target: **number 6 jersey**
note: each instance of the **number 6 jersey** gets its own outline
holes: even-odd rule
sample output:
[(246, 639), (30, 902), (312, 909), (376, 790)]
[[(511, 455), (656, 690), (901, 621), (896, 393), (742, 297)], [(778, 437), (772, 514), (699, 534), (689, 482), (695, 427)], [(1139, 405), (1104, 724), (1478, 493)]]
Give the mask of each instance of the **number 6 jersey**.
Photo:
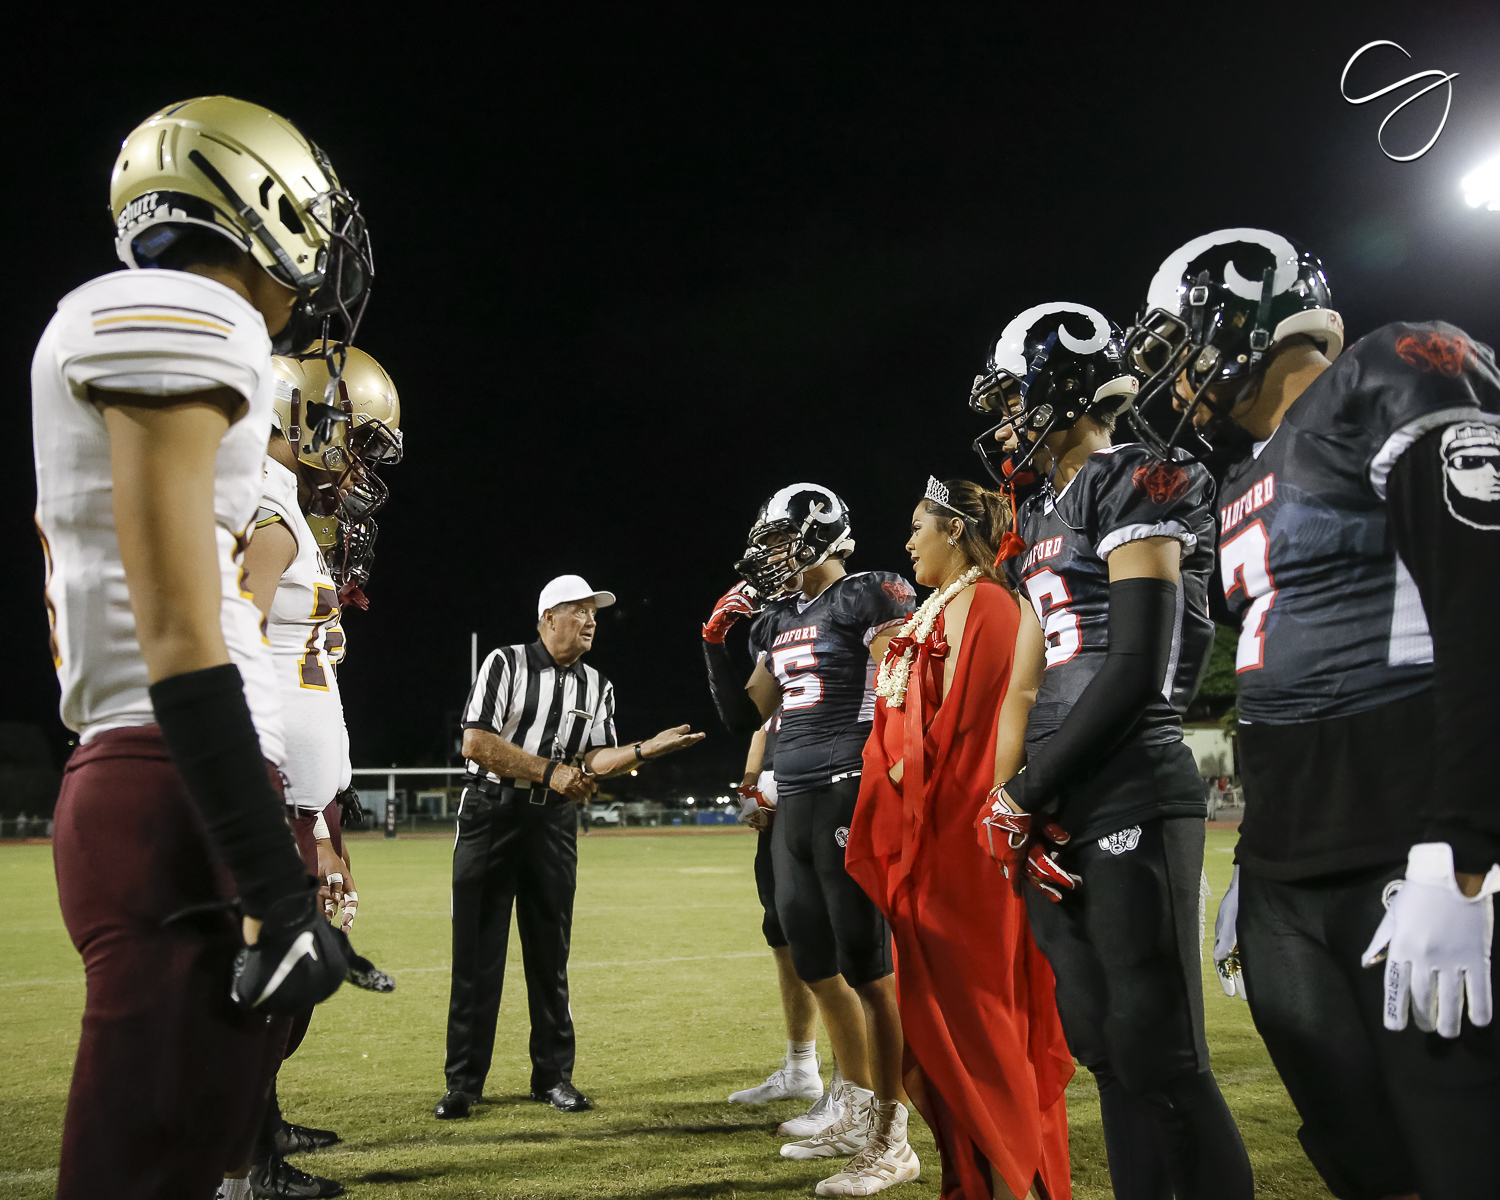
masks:
[(345, 643), (336, 588), (299, 504), (296, 475), (268, 456), (265, 460), (265, 484), (256, 521), (256, 530), (280, 521), (296, 542), (296, 554), (279, 581), (265, 629), (275, 665), (285, 724), (286, 756), (283, 768), (287, 804), (321, 811), (350, 780), (349, 748), (335, 666), (343, 660)]
[(1094, 778), (1064, 790), (1060, 820), (1077, 838), (1107, 833), (1153, 816), (1202, 814), (1202, 791), (1190, 753), (1120, 755), (1125, 748), (1181, 746), (1181, 716), (1197, 691), (1214, 635), (1207, 609), (1207, 588), (1213, 562), (1212, 478), (1201, 465), (1187, 461), (1165, 463), (1140, 444), (1122, 444), (1094, 452), (1058, 495), (1048, 487), (1021, 503), (1015, 524), (1028, 549), (1005, 563), (1008, 580), (1031, 605), (1046, 636), (1046, 667), (1025, 735), (1031, 756), (1055, 733), (1106, 659), (1109, 639), (1109, 554), (1129, 542), (1155, 537), (1175, 538), (1182, 546), (1175, 638), (1160, 692), (1119, 747), (1100, 747)]
[(754, 621), (749, 636), (750, 651), (782, 687), (781, 721), (776, 750), (775, 775), (779, 797), (810, 791), (860, 773), (863, 748), (873, 722), (875, 665), (868, 647), (888, 627), (904, 620), (915, 609), (915, 591), (905, 579), (891, 572), (863, 572), (840, 577), (809, 602), (799, 595), (772, 602)]

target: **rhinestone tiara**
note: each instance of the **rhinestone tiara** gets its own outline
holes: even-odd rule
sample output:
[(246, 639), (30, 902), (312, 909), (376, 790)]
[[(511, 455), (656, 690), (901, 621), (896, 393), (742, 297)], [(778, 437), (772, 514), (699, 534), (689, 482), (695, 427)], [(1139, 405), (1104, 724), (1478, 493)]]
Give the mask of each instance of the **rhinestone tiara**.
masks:
[(924, 498), (948, 510), (967, 522), (973, 522), (973, 518), (956, 509), (951, 502), (949, 490), (946, 485), (933, 476), (929, 475)]

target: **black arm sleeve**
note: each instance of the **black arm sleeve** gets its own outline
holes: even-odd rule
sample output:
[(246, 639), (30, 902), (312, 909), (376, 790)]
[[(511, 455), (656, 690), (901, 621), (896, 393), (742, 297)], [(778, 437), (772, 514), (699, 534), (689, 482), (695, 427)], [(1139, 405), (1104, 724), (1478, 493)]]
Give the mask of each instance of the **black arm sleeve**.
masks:
[[(1433, 774), (1429, 796), (1412, 798), (1426, 808), (1426, 840), (1451, 843), (1457, 870), (1481, 874), (1500, 859), (1500, 794), (1496, 791), (1494, 749), (1500, 730), (1494, 691), (1500, 676), (1500, 638), (1496, 635), (1494, 613), (1500, 593), (1500, 501), (1468, 498), (1449, 477), (1450, 457), (1462, 484), (1485, 496), (1483, 474), (1500, 466), (1500, 435), (1495, 436), (1493, 451), (1483, 447), (1485, 427), (1468, 424), (1436, 430), (1423, 436), (1398, 460), (1388, 480), (1386, 501), (1395, 548), (1418, 586), (1432, 638), (1435, 741), (1432, 751)], [(1454, 445), (1445, 457), (1443, 442), (1472, 429), (1480, 452), (1466, 458)], [(1472, 468), (1488, 456), (1493, 466)], [(1463, 476), (1475, 477), (1478, 489)]]
[(149, 693), (162, 735), (189, 794), (202, 815), (213, 842), (231, 871), (246, 913), (258, 919), (280, 898), (307, 890), (307, 875), (285, 818), (284, 806), (271, 784), (236, 665), (226, 664), (170, 677), (151, 685)]
[(1006, 793), (1025, 810), (1033, 812), (1044, 810), (1064, 786), (1096, 773), (1135, 724), (1154, 696), (1160, 696), (1171, 649), (1176, 617), (1176, 584), (1155, 578), (1133, 578), (1111, 582), (1109, 606), (1109, 647), (1104, 665), (1087, 685), (1055, 733), (1020, 773), (1005, 785)]
[(704, 641), (703, 646), (711, 692), (722, 723), (731, 734), (750, 735), (760, 728), (764, 722), (756, 705), (744, 689), (749, 677), (740, 677), (732, 664), (729, 651), (725, 644)]

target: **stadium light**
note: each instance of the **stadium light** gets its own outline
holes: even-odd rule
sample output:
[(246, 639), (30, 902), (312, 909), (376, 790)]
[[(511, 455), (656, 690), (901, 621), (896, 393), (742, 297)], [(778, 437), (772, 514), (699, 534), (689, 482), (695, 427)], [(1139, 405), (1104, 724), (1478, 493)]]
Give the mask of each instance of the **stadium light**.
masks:
[(1500, 211), (1500, 154), (1477, 167), (1461, 181), (1466, 203), (1472, 208), (1484, 207), (1490, 211)]
[(686, 805), (691, 806), (695, 805), (695, 800), (693, 796), (688, 796), (685, 801)]
[(638, 771), (633, 768), (630, 772), (630, 777), (635, 777), (638, 775)]

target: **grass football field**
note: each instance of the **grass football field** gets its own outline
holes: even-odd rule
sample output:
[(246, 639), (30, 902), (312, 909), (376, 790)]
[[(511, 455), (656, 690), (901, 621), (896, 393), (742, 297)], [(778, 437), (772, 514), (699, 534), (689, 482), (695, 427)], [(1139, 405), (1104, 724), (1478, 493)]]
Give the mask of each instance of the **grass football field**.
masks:
[[(582, 838), (570, 981), (579, 1048), (575, 1081), (597, 1104), (592, 1113), (569, 1116), (529, 1101), (525, 996), (515, 934), (487, 1099), (466, 1122), (438, 1123), (429, 1111), (441, 1093), (449, 951), (448, 890), (451, 841), (443, 837), (359, 838), (352, 844), (362, 903), (355, 944), (398, 978), (398, 991), (386, 998), (344, 988), (317, 1012), (308, 1039), (280, 1075), (282, 1104), (290, 1120), (340, 1130), (344, 1144), (294, 1161), (308, 1170), (342, 1180), (355, 1197), (665, 1197), (805, 1197), (834, 1164), (781, 1160), (775, 1126), (804, 1107), (792, 1102), (750, 1109), (725, 1103), (727, 1093), (760, 1081), (777, 1063), (785, 1045), (774, 971), (763, 941), (752, 873), (754, 839), (738, 829)], [(49, 1197), (54, 1191), (60, 1131), (84, 995), (82, 969), (59, 918), (49, 845), (0, 845), (0, 1129), (0, 1194), (13, 1200)], [(1327, 1197), (1295, 1140), (1296, 1115), (1252, 1027), (1246, 1005), (1223, 997), (1209, 963), (1204, 966), (1208, 1026), (1216, 1073), (1246, 1139), (1262, 1197)], [(1091, 1200), (1110, 1196), (1095, 1090), (1081, 1071), (1068, 1090), (1075, 1197)], [(906, 1200), (938, 1196), (938, 1159), (929, 1132), (914, 1116), (911, 1137), (924, 1164), (924, 1179), (893, 1192)], [(1210, 831), (1206, 864), (1216, 903), (1228, 884), (1232, 832)]]

